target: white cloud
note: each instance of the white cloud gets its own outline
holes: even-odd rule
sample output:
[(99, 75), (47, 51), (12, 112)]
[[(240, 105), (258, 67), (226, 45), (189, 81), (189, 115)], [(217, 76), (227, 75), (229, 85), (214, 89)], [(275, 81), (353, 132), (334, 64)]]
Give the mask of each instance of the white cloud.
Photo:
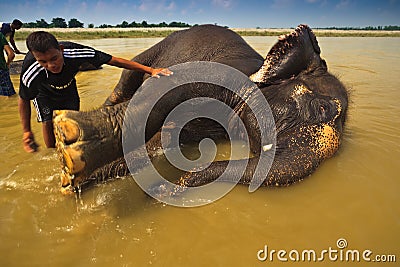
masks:
[(212, 0), (212, 4), (215, 6), (221, 7), (227, 9), (231, 7), (232, 7), (233, 3), (233, 1), (231, 0)]
[(100, 13), (104, 12), (110, 8), (108, 4), (107, 6), (107, 3), (102, 1), (98, 1), (95, 6), (95, 11), (98, 12), (102, 12)]
[(53, 4), (54, 1), (52, 0), (38, 0), (38, 4), (41, 5), (49, 5)]
[(166, 10), (172, 10), (176, 9), (176, 5), (175, 2), (171, 2), (166, 8)]
[(350, 1), (348, 0), (341, 0), (336, 6), (337, 9), (345, 9), (350, 5)]
[(293, 6), (294, 3), (293, 0), (274, 0), (271, 6), (272, 8), (276, 8), (280, 9), (287, 8)]
[(88, 7), (88, 4), (86, 2), (82, 2), (80, 5), (80, 9), (84, 9), (85, 12)]
[(306, 3), (313, 4), (318, 4), (319, 2), (319, 6), (321, 6), (322, 7), (327, 5), (328, 1), (329, 0), (305, 0)]
[(176, 9), (177, 8), (175, 2), (173, 1), (167, 1), (163, 0), (159, 1), (151, 0), (142, 0), (141, 3), (138, 8), (141, 11), (146, 12), (151, 10), (160, 11), (172, 11)]
[(143, 2), (139, 5), (138, 9), (141, 11), (147, 11), (149, 7), (148, 3), (146, 2), (148, 1), (141, 1)]

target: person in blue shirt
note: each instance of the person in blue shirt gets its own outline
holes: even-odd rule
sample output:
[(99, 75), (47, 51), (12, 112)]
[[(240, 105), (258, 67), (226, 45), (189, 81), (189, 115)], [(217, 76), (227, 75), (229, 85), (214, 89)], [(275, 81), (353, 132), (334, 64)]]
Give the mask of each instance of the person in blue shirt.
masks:
[(15, 44), (15, 43), (14, 39), (15, 31), (20, 29), (21, 28), (23, 24), (20, 20), (16, 19), (14, 19), (12, 23), (2, 23), (0, 30), (0, 31), (5, 37), (9, 37), (9, 41), (11, 45), (14, 50), (15, 54), (23, 54), (23, 53), (19, 51)]
[[(10, 78), (9, 70), (9, 66), (13, 59), (14, 59), (15, 55), (12, 49), (7, 41), (5, 37), (1, 32), (0, 34), (0, 88), (0, 95), (9, 97), (16, 94), (12, 82)], [(4, 51), (6, 52), (7, 56), (7, 61), (4, 56)]]

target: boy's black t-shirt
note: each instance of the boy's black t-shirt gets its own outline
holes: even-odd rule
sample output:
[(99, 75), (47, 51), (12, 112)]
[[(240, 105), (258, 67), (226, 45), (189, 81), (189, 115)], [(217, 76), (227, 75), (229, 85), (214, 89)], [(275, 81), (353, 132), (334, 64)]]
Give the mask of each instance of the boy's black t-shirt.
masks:
[(52, 99), (58, 99), (70, 96), (76, 96), (77, 92), (75, 76), (79, 71), (79, 67), (84, 63), (89, 63), (97, 67), (110, 61), (112, 57), (111, 55), (105, 53), (86, 46), (71, 42), (60, 42), (64, 47), (63, 55), (64, 57), (64, 65), (62, 71), (57, 74), (52, 73), (43, 68), (39, 64), (30, 52), (26, 56), (23, 63), (20, 79), (20, 85), (19, 94), (22, 99), (31, 100), (37, 97), (46, 97)]

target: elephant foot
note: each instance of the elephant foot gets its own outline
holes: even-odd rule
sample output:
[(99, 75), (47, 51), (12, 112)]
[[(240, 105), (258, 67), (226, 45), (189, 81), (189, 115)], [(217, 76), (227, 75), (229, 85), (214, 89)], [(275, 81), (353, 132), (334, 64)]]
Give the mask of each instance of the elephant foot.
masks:
[(68, 111), (55, 111), (53, 123), (54, 123), (54, 130), (56, 141), (56, 147), (62, 166), (61, 184), (63, 193), (67, 193), (74, 190), (87, 180), (93, 171), (107, 163), (112, 161), (118, 157), (122, 156), (121, 139), (119, 124), (114, 122), (110, 115), (109, 108), (103, 108), (98, 110), (86, 112)]

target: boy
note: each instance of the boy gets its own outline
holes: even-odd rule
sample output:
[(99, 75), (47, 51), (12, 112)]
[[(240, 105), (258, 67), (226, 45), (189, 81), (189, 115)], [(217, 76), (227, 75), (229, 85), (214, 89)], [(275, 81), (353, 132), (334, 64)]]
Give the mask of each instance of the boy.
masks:
[(0, 31), (6, 37), (10, 36), (9, 37), (11, 45), (13, 48), (15, 53), (18, 54), (23, 54), (17, 48), (14, 40), (15, 30), (19, 30), (22, 26), (23, 24), (20, 20), (16, 19), (14, 19), (12, 23), (2, 23)]
[[(12, 49), (9, 45), (5, 37), (1, 32), (0, 35), (0, 87), (0, 95), (9, 97), (15, 94), (16, 94), (12, 83), (10, 77), (8, 68), (10, 63), (11, 63), (15, 56), (15, 55)], [(6, 52), (7, 56), (7, 62), (5, 59), (4, 55), (4, 51)]]
[(155, 77), (159, 75), (164, 75), (168, 76), (173, 73), (167, 69), (161, 68), (155, 69), (140, 64), (136, 62), (127, 60), (113, 56), (86, 46), (70, 42), (58, 42), (52, 34), (42, 31), (38, 31), (30, 34), (27, 38), (26, 42), (29, 52), (25, 57), (20, 78), (19, 103), (19, 110), (23, 131), (23, 145), (26, 152), (33, 152), (37, 150), (37, 145), (34, 140), (34, 136), (31, 130), (30, 121), (31, 112), (30, 103), (32, 99), (36, 109), (38, 121), (42, 123), (43, 137), (47, 147), (55, 147), (55, 139), (52, 120), (53, 110), (63, 109), (74, 110), (79, 110), (80, 101), (76, 85), (75, 76), (79, 70), (79, 66), (83, 63), (89, 63), (97, 67), (106, 64), (123, 68), (142, 72), (150, 74)]

